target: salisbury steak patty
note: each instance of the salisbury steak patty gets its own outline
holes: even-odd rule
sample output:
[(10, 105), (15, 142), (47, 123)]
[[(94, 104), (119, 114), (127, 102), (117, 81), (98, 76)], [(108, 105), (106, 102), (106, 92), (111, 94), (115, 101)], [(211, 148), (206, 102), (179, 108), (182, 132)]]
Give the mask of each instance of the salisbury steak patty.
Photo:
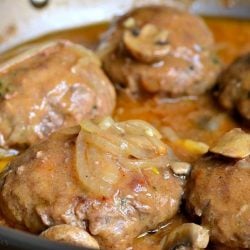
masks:
[[(211, 241), (224, 244), (229, 247), (237, 247), (250, 248), (250, 155), (250, 135), (243, 133), (241, 139), (238, 138), (238, 144), (233, 147), (233, 145), (236, 141), (235, 136), (240, 131), (236, 129), (228, 133), (227, 136), (230, 140), (224, 141), (227, 144), (220, 143), (214, 149), (215, 153), (211, 153), (203, 157), (197, 162), (192, 171), (190, 180), (188, 184), (187, 202), (190, 213), (200, 217), (202, 225), (210, 229)], [(230, 142), (234, 136), (234, 143)]]
[(169, 167), (169, 160), (166, 145), (160, 142), (157, 134), (147, 125), (132, 121), (111, 124), (109, 118), (108, 122), (101, 122), (100, 126), (89, 122), (84, 123), (82, 130), (78, 127), (67, 130), (59, 131), (51, 135), (46, 141), (33, 146), (10, 163), (9, 167), (1, 177), (0, 204), (4, 216), (17, 226), (28, 229), (32, 232), (39, 233), (43, 230), (54, 225), (67, 224), (85, 229), (96, 238), (104, 249), (125, 249), (131, 245), (134, 238), (144, 231), (155, 227), (161, 222), (174, 216), (178, 210), (182, 193), (182, 181), (173, 175)]
[(42, 45), (29, 50), (23, 54), (0, 66), (0, 146), (20, 146), (32, 144), (45, 137), (59, 128), (78, 124), (82, 119), (108, 115), (112, 113), (115, 103), (115, 92), (110, 82), (100, 68), (100, 63), (96, 56), (90, 51), (79, 45), (66, 41), (59, 41)]
[(225, 108), (230, 111), (237, 111), (241, 116), (247, 120), (250, 125), (250, 53), (248, 53), (236, 59), (228, 68), (223, 71), (218, 80), (218, 84), (216, 94), (218, 97), (220, 104)]
[(215, 54), (213, 36), (201, 18), (169, 7), (159, 6), (151, 6), (133, 10), (129, 13), (115, 21), (101, 43), (99, 52), (104, 64), (104, 68), (107, 73), (114, 82), (126, 86), (132, 93), (141, 89), (151, 93), (160, 93), (171, 96), (194, 95), (201, 94), (212, 86), (220, 69), (220, 64)]

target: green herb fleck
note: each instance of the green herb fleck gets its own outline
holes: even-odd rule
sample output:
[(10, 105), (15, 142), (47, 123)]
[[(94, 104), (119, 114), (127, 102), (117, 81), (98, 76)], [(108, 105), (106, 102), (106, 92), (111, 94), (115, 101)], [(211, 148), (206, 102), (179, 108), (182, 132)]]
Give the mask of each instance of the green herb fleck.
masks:
[(3, 98), (6, 94), (11, 92), (12, 89), (10, 84), (6, 81), (4, 79), (0, 79), (0, 98)]
[(213, 55), (212, 58), (212, 62), (215, 64), (220, 64), (221, 63), (219, 59), (216, 55)]

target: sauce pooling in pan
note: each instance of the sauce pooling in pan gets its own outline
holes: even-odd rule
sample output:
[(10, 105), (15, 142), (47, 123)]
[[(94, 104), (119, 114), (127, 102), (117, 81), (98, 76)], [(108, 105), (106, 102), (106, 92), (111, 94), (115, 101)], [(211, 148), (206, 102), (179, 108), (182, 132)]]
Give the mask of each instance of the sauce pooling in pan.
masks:
[[(173, 150), (180, 160), (193, 164), (207, 149), (205, 145), (212, 146), (223, 134), (236, 127), (241, 127), (246, 130), (248, 130), (244, 123), (240, 122), (238, 117), (231, 116), (220, 107), (213, 96), (209, 93), (198, 96), (178, 97), (174, 99), (163, 97), (152, 97), (147, 94), (137, 99), (134, 99), (127, 95), (122, 88), (117, 93), (117, 103), (114, 112), (114, 118), (118, 121), (123, 121), (133, 119), (141, 119), (149, 122), (157, 128), (163, 135), (163, 139)], [(229, 64), (238, 56), (250, 51), (250, 23), (247, 21), (241, 21), (229, 19), (211, 18), (204, 18), (205, 22), (211, 30), (215, 37), (216, 49), (225, 65)], [(57, 39), (66, 39), (85, 46), (91, 49), (96, 49), (97, 45), (103, 34), (108, 28), (108, 24), (104, 23), (67, 31), (51, 34), (26, 44), (18, 48), (3, 55), (0, 60), (3, 61), (21, 51), (23, 46), (31, 46), (35, 43), (40, 42), (45, 42)], [(133, 250), (161, 250), (164, 236), (168, 234), (175, 227), (190, 220), (184, 214), (180, 213), (171, 220), (161, 224), (155, 231), (151, 231), (141, 236), (134, 241)], [(218, 246), (214, 246), (210, 249), (223, 249)], [(4, 220), (0, 220), (0, 224), (5, 224)], [(6, 164), (6, 160), (0, 164)]]

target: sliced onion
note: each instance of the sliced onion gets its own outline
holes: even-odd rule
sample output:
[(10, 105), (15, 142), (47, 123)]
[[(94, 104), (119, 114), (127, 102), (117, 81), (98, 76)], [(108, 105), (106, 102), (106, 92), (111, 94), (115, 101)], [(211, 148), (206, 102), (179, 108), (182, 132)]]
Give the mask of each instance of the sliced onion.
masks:
[(165, 144), (160, 140), (157, 138), (153, 136), (151, 136), (147, 138), (151, 141), (152, 146), (153, 144), (156, 149), (158, 154), (162, 155), (166, 154), (167, 150), (167, 148)]
[(111, 117), (105, 117), (99, 124), (99, 126), (102, 130), (107, 129), (114, 125), (115, 122), (114, 121)]
[(86, 190), (92, 192), (96, 195), (110, 196), (112, 193), (112, 185), (109, 183), (105, 181), (98, 175), (93, 175), (93, 168), (94, 166), (87, 161), (87, 145), (84, 141), (84, 133), (85, 132), (81, 131), (78, 136), (76, 142), (76, 171), (81, 183)]
[[(102, 175), (102, 179), (106, 182), (113, 185), (117, 183), (119, 179), (120, 175), (120, 170), (116, 165), (114, 161), (111, 157), (111, 156), (106, 154), (104, 158), (103, 156), (103, 170), (102, 172), (101, 175)], [(104, 172), (105, 170), (105, 173), (103, 173)]]
[(2, 64), (0, 66), (0, 71), (4, 71), (13, 66), (36, 55), (38, 53), (40, 53), (48, 48), (56, 46), (56, 45), (58, 41), (55, 41), (51, 42), (41, 43), (40, 45), (32, 46), (31, 48), (30, 46), (28, 50), (23, 52), (17, 56), (14, 57), (8, 60)]
[(69, 127), (61, 129), (57, 132), (61, 132), (59, 133), (66, 135), (78, 135), (80, 131), (81, 127), (80, 129), (80, 126), (76, 126), (72, 127)]
[(154, 136), (158, 138), (159, 139), (163, 138), (162, 137), (158, 130), (148, 123), (144, 121), (140, 120), (128, 120), (130, 121), (122, 122), (121, 121), (121, 125), (125, 126), (127, 131), (130, 133), (135, 134), (146, 135), (150, 136)]
[(171, 162), (167, 150), (167, 146), (160, 140), (161, 136), (159, 132), (152, 126), (146, 122), (137, 120), (135, 120), (124, 122), (114, 122), (112, 118), (107, 117), (98, 122), (86, 120), (81, 123), (81, 129), (76, 142), (76, 166), (77, 174), (84, 188), (96, 195), (109, 196), (114, 192), (114, 187), (119, 181), (121, 168), (136, 170), (168, 167)]
[(93, 134), (86, 134), (85, 137), (85, 142), (86, 142), (96, 147), (105, 152), (108, 152), (114, 155), (118, 155), (122, 153), (121, 148), (117, 145), (112, 143), (107, 139), (104, 138), (100, 136), (97, 136)]
[(98, 149), (91, 147), (89, 147), (87, 151), (87, 159), (90, 166), (95, 166), (93, 167), (92, 168), (92, 172), (94, 176), (97, 176), (106, 182), (110, 184), (114, 184), (117, 183), (119, 175), (119, 168), (117, 168), (111, 158), (111, 154), (104, 154)]
[(126, 139), (128, 142), (129, 147), (128, 152), (129, 150), (129, 156), (132, 156), (139, 159), (144, 159), (151, 158), (155, 157), (156, 150), (155, 147), (154, 147), (146, 136), (137, 135), (128, 135), (127, 134)]
[[(125, 129), (128, 134), (130, 134), (135, 137), (140, 135), (141, 137), (146, 138), (149, 142), (148, 147), (144, 145), (144, 149), (146, 150), (147, 157), (149, 157), (149, 152), (153, 151), (154, 149), (156, 154), (165, 154), (166, 152), (166, 145), (160, 140), (162, 136), (161, 135), (158, 131), (158, 130), (148, 123), (144, 121), (138, 120), (128, 120), (130, 121), (120, 123), (120, 126), (124, 126)], [(137, 146), (141, 144), (143, 139), (142, 139), (138, 141), (140, 143), (136, 142)]]
[(91, 121), (89, 120), (85, 120), (80, 123), (81, 128), (87, 132), (94, 133), (98, 133), (98, 132), (100, 128), (95, 124)]
[(162, 156), (152, 159), (141, 160), (133, 159), (124, 159), (126, 158), (119, 159), (120, 162), (127, 167), (131, 169), (137, 169), (135, 168), (144, 169), (151, 169), (152, 167), (163, 168), (169, 166), (171, 162), (169, 160), (166, 156)]
[(119, 146), (120, 152), (120, 153), (116, 155), (120, 155), (120, 154), (127, 157), (130, 155), (138, 158), (145, 157), (144, 151), (143, 151), (141, 147), (134, 142), (131, 142), (128, 137), (129, 136), (124, 137), (124, 138), (118, 135), (112, 134), (109, 135), (106, 135), (106, 138), (109, 139), (110, 142)]

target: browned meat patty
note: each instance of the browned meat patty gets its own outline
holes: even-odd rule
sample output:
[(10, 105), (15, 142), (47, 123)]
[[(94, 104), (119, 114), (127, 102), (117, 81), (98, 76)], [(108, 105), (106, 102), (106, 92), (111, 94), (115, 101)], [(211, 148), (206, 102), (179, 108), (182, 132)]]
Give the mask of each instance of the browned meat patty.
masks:
[[(85, 229), (98, 240), (99, 244), (105, 249), (125, 249), (131, 245), (134, 238), (146, 230), (154, 228), (161, 222), (174, 216), (178, 210), (183, 190), (181, 178), (174, 176), (168, 165), (168, 155), (165, 144), (160, 143), (151, 130), (144, 126), (139, 126), (125, 122), (107, 129), (107, 123), (102, 123), (103, 128), (94, 133), (86, 131), (95, 131), (96, 125), (87, 122), (86, 129), (82, 129), (80, 133), (78, 127), (68, 130), (60, 131), (53, 134), (45, 141), (33, 146), (11, 162), (8, 169), (1, 175), (0, 203), (1, 209), (5, 217), (16, 225), (36, 233), (54, 225), (67, 224)], [(142, 136), (144, 132), (150, 135)], [(142, 158), (138, 158), (141, 153)]]
[(218, 84), (216, 94), (221, 105), (225, 108), (230, 111), (236, 111), (244, 118), (250, 123), (250, 52), (236, 59), (228, 68), (223, 71), (218, 80)]
[(99, 48), (99, 52), (104, 64), (104, 68), (107, 73), (114, 83), (125, 85), (131, 92), (135, 92), (141, 89), (151, 93), (161, 93), (168, 96), (197, 95), (202, 93), (211, 87), (214, 83), (220, 69), (220, 63), (215, 54), (213, 36), (201, 18), (169, 7), (159, 6), (150, 7), (136, 9), (115, 21), (105, 36)]
[[(250, 135), (243, 137), (248, 140), (247, 144), (242, 143), (244, 150), (248, 150), (247, 156), (241, 159), (239, 158), (228, 157), (211, 153), (203, 157), (197, 162), (192, 171), (188, 185), (187, 196), (187, 206), (190, 213), (200, 217), (202, 225), (209, 228), (212, 242), (224, 244), (228, 247), (233, 247), (233, 249), (240, 247), (245, 248), (250, 248), (250, 155)], [(230, 152), (231, 156), (240, 148), (243, 149), (239, 144), (235, 149), (227, 140), (227, 146), (224, 152)]]
[(91, 118), (111, 114), (115, 104), (115, 92), (110, 82), (100, 68), (100, 63), (96, 56), (90, 51), (79, 45), (66, 41), (60, 41), (42, 45), (23, 54), (0, 66), (0, 146), (21, 146), (31, 144), (47, 136), (52, 132), (59, 128), (73, 125), (78, 123), (85, 118)]

